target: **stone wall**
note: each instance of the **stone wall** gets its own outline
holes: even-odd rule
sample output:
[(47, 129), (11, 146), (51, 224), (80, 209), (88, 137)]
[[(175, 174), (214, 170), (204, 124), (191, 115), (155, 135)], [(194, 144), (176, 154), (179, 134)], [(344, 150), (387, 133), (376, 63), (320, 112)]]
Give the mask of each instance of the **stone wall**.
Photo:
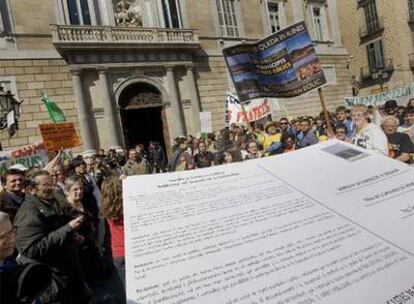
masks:
[[(411, 83), (414, 79), (413, 74), (409, 66), (409, 54), (414, 52), (413, 32), (410, 27), (408, 22), (409, 18), (408, 13), (408, 1), (398, 1), (376, 0), (378, 17), (383, 19), (384, 25), (384, 31), (379, 37), (375, 37), (371, 40), (366, 40), (362, 42), (359, 36), (359, 29), (365, 25), (365, 16), (363, 7), (358, 8), (357, 1), (338, 1), (338, 9), (341, 31), (344, 45), (348, 50), (349, 54), (353, 56), (349, 61), (351, 74), (359, 78), (361, 67), (368, 67), (368, 62), (366, 45), (380, 39), (382, 40), (385, 59), (393, 59), (394, 71), (390, 80), (383, 85), (389, 89)], [(360, 90), (359, 95), (363, 96), (371, 94), (381, 88), (379, 84), (366, 87)]]
[(38, 125), (42, 123), (46, 123), (50, 122), (48, 113), (40, 99), (42, 92), (46, 93), (64, 111), (67, 121), (77, 123), (77, 114), (75, 106), (75, 98), (73, 92), (71, 76), (67, 64), (61, 59), (50, 59), (48, 60), (0, 60), (0, 77), (9, 76), (15, 76), (18, 93), (20, 99), (24, 99), (21, 110), (21, 117), (19, 121), (19, 129), (16, 134), (10, 140), (6, 130), (1, 131), (0, 140), (3, 148), (15, 147), (23, 145), (32, 144), (41, 141), (40, 131)]

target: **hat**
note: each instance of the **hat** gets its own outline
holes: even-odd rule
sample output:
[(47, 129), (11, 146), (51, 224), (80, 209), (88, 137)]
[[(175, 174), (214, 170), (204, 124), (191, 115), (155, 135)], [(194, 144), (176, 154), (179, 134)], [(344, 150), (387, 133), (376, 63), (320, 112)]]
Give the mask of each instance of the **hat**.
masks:
[(273, 127), (277, 128), (277, 123), (272, 121), (268, 121), (265, 126), (265, 130), (267, 133), (267, 131), (270, 126), (275, 126)]
[(19, 163), (18, 163), (16, 164), (15, 164), (9, 167), (9, 169), (16, 169), (22, 171), (26, 171), (29, 169), (23, 165)]
[(385, 103), (384, 107), (388, 109), (390, 108), (394, 108), (398, 107), (397, 104), (398, 103), (394, 100), (389, 100)]

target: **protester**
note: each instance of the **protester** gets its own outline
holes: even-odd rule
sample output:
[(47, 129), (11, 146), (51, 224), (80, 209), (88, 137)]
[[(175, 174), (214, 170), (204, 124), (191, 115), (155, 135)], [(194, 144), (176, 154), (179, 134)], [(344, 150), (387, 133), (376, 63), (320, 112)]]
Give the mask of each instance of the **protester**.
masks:
[(82, 199), (83, 195), (83, 183), (80, 177), (76, 176), (70, 176), (65, 180), (66, 194), (68, 205), (67, 214), (74, 218), (82, 215), (84, 219), (83, 224), (74, 236), (79, 246), (79, 259), (87, 285), (91, 288), (92, 294), (92, 301), (103, 303), (111, 301), (118, 303), (123, 302), (125, 297), (123, 293), (123, 288), (120, 283), (118, 275), (114, 276), (114, 269), (110, 246), (109, 230), (107, 233), (104, 221), (99, 227), (98, 231), (96, 231), (94, 216), (84, 208)]
[(414, 141), (414, 106), (412, 107), (407, 107), (405, 110), (403, 115), (404, 123), (398, 127), (397, 132), (406, 133), (410, 138), (413, 143)]
[(214, 158), (213, 154), (209, 151), (207, 151), (207, 149), (206, 145), (204, 141), (200, 141), (199, 143), (198, 141), (198, 151), (199, 151), (194, 157), (195, 168), (202, 168), (209, 167), (213, 165), (214, 165)]
[(70, 166), (71, 170), (71, 175), (76, 175), (82, 180), (83, 184), (83, 204), (84, 208), (94, 216), (96, 225), (98, 224), (98, 213), (99, 215), (98, 205), (100, 201), (100, 193), (98, 188), (96, 184), (91, 175), (87, 172), (86, 167), (86, 163), (81, 157), (77, 157), (72, 160)]
[(8, 214), (0, 211), (0, 303), (10, 304), (39, 303), (38, 299), (44, 292), (51, 283), (51, 270), (47, 265), (34, 262), (21, 266), (17, 265), (13, 254), (15, 247), (15, 235), (10, 218)]
[(187, 151), (188, 146), (185, 138), (178, 138), (177, 141), (178, 146), (174, 152), (174, 153), (170, 162), (169, 167), (171, 172), (176, 171), (182, 171), (187, 170), (195, 168), (194, 167), (193, 161), (191, 156)]
[(34, 195), (26, 197), (25, 202), (21, 207), (17, 213), (14, 224), (16, 229), (16, 245), (20, 255), (19, 256), (21, 263), (26, 263), (34, 261), (45, 263), (54, 269), (54, 281), (50, 288), (40, 297), (43, 303), (57, 302), (62, 303), (89, 303), (91, 293), (84, 280), (78, 257), (78, 253), (79, 245), (75, 237), (75, 232), (80, 229), (85, 219), (82, 215), (72, 219), (65, 213), (63, 207), (66, 202), (60, 202), (54, 195), (54, 190), (53, 181), (49, 173), (45, 171), (39, 171), (34, 174), (31, 181), (34, 185)]
[(282, 151), (280, 152), (285, 153), (295, 151), (298, 147), (297, 148), (296, 136), (292, 135), (294, 134), (287, 133), (283, 133), (281, 139), (282, 147)]
[(147, 161), (140, 157), (136, 149), (129, 149), (128, 152), (128, 159), (126, 163), (122, 168), (122, 171), (123, 175), (127, 176), (140, 175), (149, 173), (150, 170), (147, 165)]
[(268, 122), (265, 127), (265, 131), (266, 133), (260, 143), (265, 151), (269, 154), (275, 150), (277, 150), (274, 148), (270, 146), (275, 143), (280, 143), (281, 135), (281, 133), (278, 133), (277, 126), (276, 122)]
[(264, 156), (264, 154), (263, 152), (259, 150), (258, 144), (255, 140), (251, 140), (247, 142), (247, 153), (244, 157), (243, 159), (245, 160), (252, 159), (260, 158)]
[(151, 173), (157, 173), (166, 172), (166, 165), (167, 163), (165, 154), (163, 149), (158, 141), (151, 141), (149, 147), (148, 157), (154, 172)]
[(109, 223), (111, 240), (111, 248), (115, 266), (120, 276), (125, 286), (125, 260), (124, 237), (123, 212), (122, 199), (122, 185), (120, 179), (116, 176), (110, 176), (104, 180), (102, 190), (102, 213)]
[(0, 193), (0, 211), (6, 212), (10, 216), (10, 220), (13, 222), (15, 217), (18, 210), (22, 204), (25, 198), (25, 193), (23, 192), (25, 187), (24, 180), (24, 173), (17, 169), (10, 169), (5, 172), (5, 174), (1, 177), (1, 181), (3, 189)]
[(349, 138), (351, 138), (354, 130), (354, 125), (352, 121), (347, 118), (347, 113), (346, 115), (347, 110), (344, 106), (341, 106), (337, 107), (335, 112), (336, 120), (335, 127), (338, 125), (344, 125), (346, 128), (347, 132), (346, 136)]
[(357, 105), (352, 108), (352, 120), (356, 127), (356, 132), (352, 139), (352, 143), (356, 145), (365, 149), (371, 150), (379, 154), (388, 155), (388, 142), (387, 138), (384, 133), (379, 127), (374, 124), (367, 121), (368, 114), (367, 111), (367, 107), (363, 105)]
[(382, 121), (382, 127), (387, 137), (389, 145), (389, 156), (393, 158), (406, 163), (410, 163), (412, 159), (412, 155), (414, 152), (414, 145), (408, 135), (404, 133), (397, 132), (398, 124), (399, 126), (399, 121), (397, 117), (393, 116), (385, 116)]
[(334, 129), (334, 135), (336, 139), (343, 141), (349, 142), (350, 140), (348, 136), (346, 135), (349, 134), (349, 133), (345, 124), (343, 124), (337, 123)]
[(313, 132), (311, 132), (311, 124), (309, 120), (305, 118), (301, 120), (300, 124), (301, 128), (301, 132), (299, 133), (297, 137), (299, 144), (300, 147), (305, 147), (318, 143), (318, 140)]

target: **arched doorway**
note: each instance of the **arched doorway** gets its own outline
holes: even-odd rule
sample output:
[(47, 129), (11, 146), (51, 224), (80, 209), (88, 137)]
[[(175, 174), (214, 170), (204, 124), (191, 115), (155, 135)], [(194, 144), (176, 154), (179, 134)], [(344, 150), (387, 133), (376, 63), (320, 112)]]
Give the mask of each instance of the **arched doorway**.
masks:
[(163, 105), (161, 92), (155, 87), (146, 83), (133, 83), (123, 90), (119, 97), (120, 112), (126, 148), (134, 147), (136, 144), (141, 143), (148, 147), (150, 141), (156, 141), (160, 143), (162, 147), (166, 148), (166, 141), (168, 132)]

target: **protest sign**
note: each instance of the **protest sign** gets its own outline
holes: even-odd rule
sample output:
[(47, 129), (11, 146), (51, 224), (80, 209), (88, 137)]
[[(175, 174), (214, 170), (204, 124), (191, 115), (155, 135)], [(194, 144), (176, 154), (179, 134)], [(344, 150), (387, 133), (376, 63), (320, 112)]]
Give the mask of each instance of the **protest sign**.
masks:
[(42, 142), (36, 144), (24, 146), (14, 150), (0, 152), (0, 174), (2, 174), (11, 166), (15, 164), (23, 164), (26, 168), (37, 167), (43, 167), (49, 162), (48, 154)]
[(251, 44), (242, 44), (224, 49), (223, 52), (230, 74), (241, 102), (262, 97), (291, 97), (298, 96), (321, 86), (326, 83), (326, 80), (320, 63), (315, 51), (304, 22), (299, 22), (267, 37), (259, 42)]
[(51, 123), (49, 124), (40, 124), (39, 126), (43, 140), (45, 146), (48, 151), (56, 151), (62, 149), (75, 147), (80, 146), (80, 140), (75, 129), (74, 123)]
[(412, 200), (414, 172), (404, 164), (334, 140), (282, 155), (200, 170), (154, 175), (128, 177), (123, 183), (124, 221), (125, 225), (127, 298), (129, 303), (189, 303), (193, 304), (262, 303), (351, 303), (355, 304), (380, 303), (414, 303), (414, 244), (410, 233), (414, 228), (414, 205)]
[(212, 119), (211, 112), (200, 112), (200, 117), (201, 133), (211, 133), (212, 131)]
[(251, 122), (259, 120), (267, 116), (272, 113), (271, 103), (268, 98), (262, 98), (260, 99), (255, 99), (246, 104), (242, 107), (240, 103), (230, 103), (227, 105), (227, 109), (229, 117), (229, 123), (231, 124), (235, 123), (238, 124)]
[(410, 99), (414, 99), (414, 85), (412, 85), (399, 88), (390, 91), (372, 95), (361, 97), (349, 97), (345, 98), (345, 105), (349, 107), (358, 104), (362, 104), (367, 106), (371, 105), (377, 107), (385, 104), (389, 100), (396, 100), (397, 104), (405, 106)]

